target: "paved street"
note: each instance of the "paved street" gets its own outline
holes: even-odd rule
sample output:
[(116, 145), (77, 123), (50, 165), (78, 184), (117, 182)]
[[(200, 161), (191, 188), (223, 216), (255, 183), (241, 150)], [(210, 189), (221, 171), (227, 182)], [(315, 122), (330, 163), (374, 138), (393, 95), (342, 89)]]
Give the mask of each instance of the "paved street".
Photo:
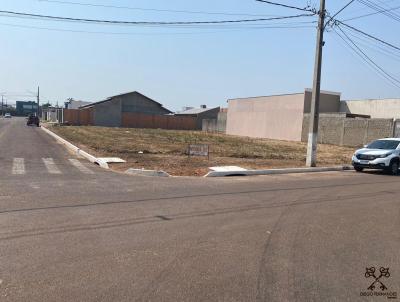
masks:
[(400, 178), (378, 172), (359, 174), (351, 171), (343, 172), (212, 179), (196, 178), (161, 178), (135, 177), (104, 170), (68, 152), (39, 128), (25, 126), (25, 119), (0, 119), (0, 301), (244, 301), (373, 301), (386, 301), (386, 297), (365, 298), (360, 296), (374, 280), (365, 277), (366, 267), (389, 267), (390, 277), (381, 279), (390, 292), (400, 293), (400, 205), (399, 190)]

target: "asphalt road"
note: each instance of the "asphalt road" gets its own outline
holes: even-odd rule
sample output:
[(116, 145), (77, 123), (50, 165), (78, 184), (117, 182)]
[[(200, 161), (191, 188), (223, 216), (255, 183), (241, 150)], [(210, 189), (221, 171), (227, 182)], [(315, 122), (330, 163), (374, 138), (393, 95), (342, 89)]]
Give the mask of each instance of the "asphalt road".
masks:
[[(390, 276), (379, 279), (392, 292), (400, 293), (400, 205), (399, 190), (400, 178), (378, 173), (342, 172), (214, 179), (194, 178), (155, 178), (130, 176), (104, 170), (70, 154), (39, 128), (25, 126), (23, 119), (0, 120), (0, 301), (268, 301), (386, 301), (387, 297), (361, 297), (375, 279), (365, 277), (366, 267), (377, 267), (376, 278), (381, 266), (389, 268)], [(377, 284), (371, 294), (382, 293)]]

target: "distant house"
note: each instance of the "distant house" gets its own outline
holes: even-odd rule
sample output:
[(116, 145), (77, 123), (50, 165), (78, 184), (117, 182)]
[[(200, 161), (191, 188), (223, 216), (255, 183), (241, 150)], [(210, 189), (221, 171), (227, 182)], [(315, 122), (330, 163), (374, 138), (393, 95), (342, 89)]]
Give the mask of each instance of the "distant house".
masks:
[(97, 126), (114, 127), (119, 127), (123, 126), (123, 117), (125, 113), (138, 113), (150, 115), (164, 115), (172, 113), (170, 110), (166, 109), (163, 105), (148, 97), (136, 91), (130, 92), (112, 96), (104, 100), (79, 107), (82, 110), (90, 110), (93, 114), (93, 124)]
[(55, 122), (53, 123), (59, 122), (61, 117), (62, 117), (62, 108), (58, 107), (49, 106), (49, 107), (42, 108), (41, 112), (41, 116), (42, 120), (50, 122)]
[(91, 102), (79, 101), (71, 99), (71, 100), (68, 101), (64, 103), (66, 109), (77, 109), (83, 106), (85, 106), (91, 104)]
[(186, 107), (183, 111), (175, 113), (175, 116), (186, 116), (195, 117), (197, 120), (197, 129), (202, 129), (202, 123), (204, 119), (216, 119), (218, 118), (218, 114), (220, 111), (220, 107), (211, 108), (207, 108), (206, 105), (201, 105), (200, 108), (196, 108)]

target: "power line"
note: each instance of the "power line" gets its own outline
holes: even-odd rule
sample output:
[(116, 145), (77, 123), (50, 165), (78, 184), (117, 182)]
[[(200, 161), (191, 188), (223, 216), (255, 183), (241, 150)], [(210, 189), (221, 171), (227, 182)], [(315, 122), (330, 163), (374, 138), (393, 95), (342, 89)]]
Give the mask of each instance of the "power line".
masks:
[(316, 10), (311, 8), (310, 6), (306, 6), (305, 8), (298, 7), (284, 4), (270, 1), (264, 0), (256, 0), (254, 1), (265, 3), (272, 5), (279, 6), (281, 7), (293, 9), (303, 11), (316, 13)]
[(325, 26), (330, 23), (333, 19), (343, 11), (355, 1), (356, 0), (352, 0), (348, 3), (342, 8), (338, 11), (327, 21)]
[(238, 13), (216, 12), (200, 11), (178, 10), (165, 9), (145, 8), (139, 7), (121, 6), (101, 4), (90, 3), (86, 3), (70, 1), (48, 0), (36, 0), (42, 2), (54, 3), (70, 5), (106, 8), (122, 9), (129, 10), (149, 11), (162, 12), (176, 13), (195, 14), (214, 15), (237, 16), (265, 17), (270, 17), (275, 15), (254, 14), (244, 13)]
[(350, 49), (350, 50), (354, 52), (354, 54), (358, 56), (358, 58), (362, 60), (362, 62), (366, 63), (367, 65), (383, 79), (389, 82), (396, 87), (398, 87), (396, 84), (389, 79), (387, 78), (367, 60), (348, 42), (345, 38), (336, 31), (336, 29), (333, 29), (334, 33), (345, 43), (341, 43), (346, 47)]
[[(141, 24), (137, 26), (148, 28), (152, 28), (183, 29), (222, 29), (229, 28), (227, 29), (236, 28), (244, 28), (249, 27), (254, 28), (272, 24), (273, 25), (293, 25), (294, 28), (296, 25), (313, 24), (316, 22), (314, 21), (288, 21), (284, 22), (277, 20), (272, 20), (268, 21), (255, 23), (251, 22), (237, 23), (225, 23), (215, 24), (211, 23), (207, 24), (182, 24), (178, 25), (172, 24)], [(36, 20), (39, 19), (32, 17), (25, 17), (9, 15), (0, 15), (0, 17), (17, 18)], [(77, 21), (56, 20), (50, 19), (52, 20), (43, 19), (47, 21), (66, 22), (71, 22), (73, 23)], [(15, 25), (8, 23), (2, 23), (5, 25)], [(113, 25), (115, 24), (109, 23), (105, 25)], [(119, 23), (115, 26), (121, 26)], [(91, 24), (89, 23), (82, 23), (85, 24)]]
[(22, 25), (18, 24), (0, 23), (0, 25), (4, 26), (29, 29), (62, 32), (80, 33), (89, 34), (117, 35), (123, 36), (138, 35), (150, 36), (165, 35), (184, 35), (211, 34), (231, 32), (241, 31), (245, 30), (280, 29), (293, 29), (314, 28), (314, 26), (306, 26), (308, 25), (300, 26), (280, 25), (274, 26), (265, 25), (254, 27), (240, 28), (223, 30), (213, 31), (188, 32), (180, 32), (148, 33), (123, 32), (115, 32), (93, 31), (79, 30), (54, 28), (33, 26)]
[(388, 46), (397, 50), (400, 50), (400, 47), (394, 45), (381, 39), (374, 36), (356, 28), (345, 23), (341, 21), (337, 20), (335, 20), (336, 25), (337, 24), (340, 24), (352, 30), (362, 34), (370, 38), (380, 42)]
[[(362, 12), (360, 11), (368, 11), (369, 9), (368, 7), (364, 7), (363, 5), (363, 7), (355, 9), (349, 11), (350, 14)], [(382, 2), (380, 2), (385, 4), (387, 5), (389, 3), (394, 2), (399, 0), (385, 0)]]
[(90, 23), (107, 24), (130, 25), (190, 25), (213, 24), (225, 24), (240, 23), (257, 22), (277, 20), (297, 18), (309, 16), (313, 16), (315, 14), (305, 14), (286, 16), (282, 16), (266, 18), (249, 19), (229, 20), (198, 21), (136, 21), (109, 20), (99, 19), (77, 18), (46, 15), (27, 13), (22, 12), (8, 11), (0, 10), (0, 13), (21, 17), (32, 17), (42, 19), (68, 21)]
[[(355, 51), (357, 55), (358, 55), (371, 66), (394, 85), (398, 88), (400, 88), (400, 80), (399, 80), (391, 75), (387, 72), (380, 66), (367, 55), (340, 27), (338, 27), (340, 31), (344, 34), (348, 41), (335, 31), (343, 41)], [(349, 41), (353, 46), (352, 46), (347, 42)]]
[(396, 6), (398, 7), (394, 7), (378, 11), (362, 15), (357, 16), (343, 20), (344, 21), (349, 21), (358, 19), (370, 16), (379, 14), (384, 12), (398, 10), (396, 9), (400, 9), (400, 6)]
[[(358, 0), (359, 2), (363, 2), (368, 4), (374, 9), (378, 12), (382, 13), (382, 10), (384, 14), (390, 17), (393, 17), (398, 19), (400, 16), (400, 15), (389, 9), (388, 11), (387, 7), (381, 5), (369, 0)], [(380, 2), (381, 4), (385, 4), (381, 2), (383, 1), (377, 1)]]
[(400, 53), (395, 53), (395, 51), (383, 45), (379, 44), (375, 41), (358, 34), (354, 32), (348, 31), (347, 34), (355, 39), (357, 39), (358, 42), (372, 50), (378, 52), (383, 55), (388, 56), (400, 62)]
[(400, 16), (393, 12), (389, 10), (390, 11), (385, 10), (382, 6), (379, 6), (379, 5), (367, 0), (358, 0), (359, 2), (372, 9), (378, 11), (376, 12), (381, 13), (392, 19), (397, 21), (400, 22)]
[(345, 36), (360, 52), (373, 64), (386, 75), (396, 82), (400, 84), (400, 80), (397, 79), (388, 73), (381, 67), (370, 58), (355, 42), (339, 27), (338, 27), (339, 29)]

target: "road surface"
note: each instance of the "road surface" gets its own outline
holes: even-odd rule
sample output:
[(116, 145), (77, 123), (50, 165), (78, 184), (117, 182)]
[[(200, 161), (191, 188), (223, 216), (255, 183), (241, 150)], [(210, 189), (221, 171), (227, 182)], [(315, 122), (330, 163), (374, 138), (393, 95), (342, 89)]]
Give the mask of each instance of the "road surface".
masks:
[(360, 174), (351, 171), (341, 172), (213, 179), (195, 178), (156, 178), (131, 176), (104, 170), (70, 154), (39, 128), (25, 126), (23, 119), (0, 119), (0, 301), (268, 301), (385, 301), (387, 297), (362, 297), (366, 293), (381, 293), (378, 287), (373, 291), (366, 290), (375, 279), (365, 277), (366, 267), (377, 267), (377, 278), (380, 266), (389, 268), (390, 276), (379, 279), (389, 289), (385, 292), (400, 292), (400, 216), (399, 179), (379, 172)]

